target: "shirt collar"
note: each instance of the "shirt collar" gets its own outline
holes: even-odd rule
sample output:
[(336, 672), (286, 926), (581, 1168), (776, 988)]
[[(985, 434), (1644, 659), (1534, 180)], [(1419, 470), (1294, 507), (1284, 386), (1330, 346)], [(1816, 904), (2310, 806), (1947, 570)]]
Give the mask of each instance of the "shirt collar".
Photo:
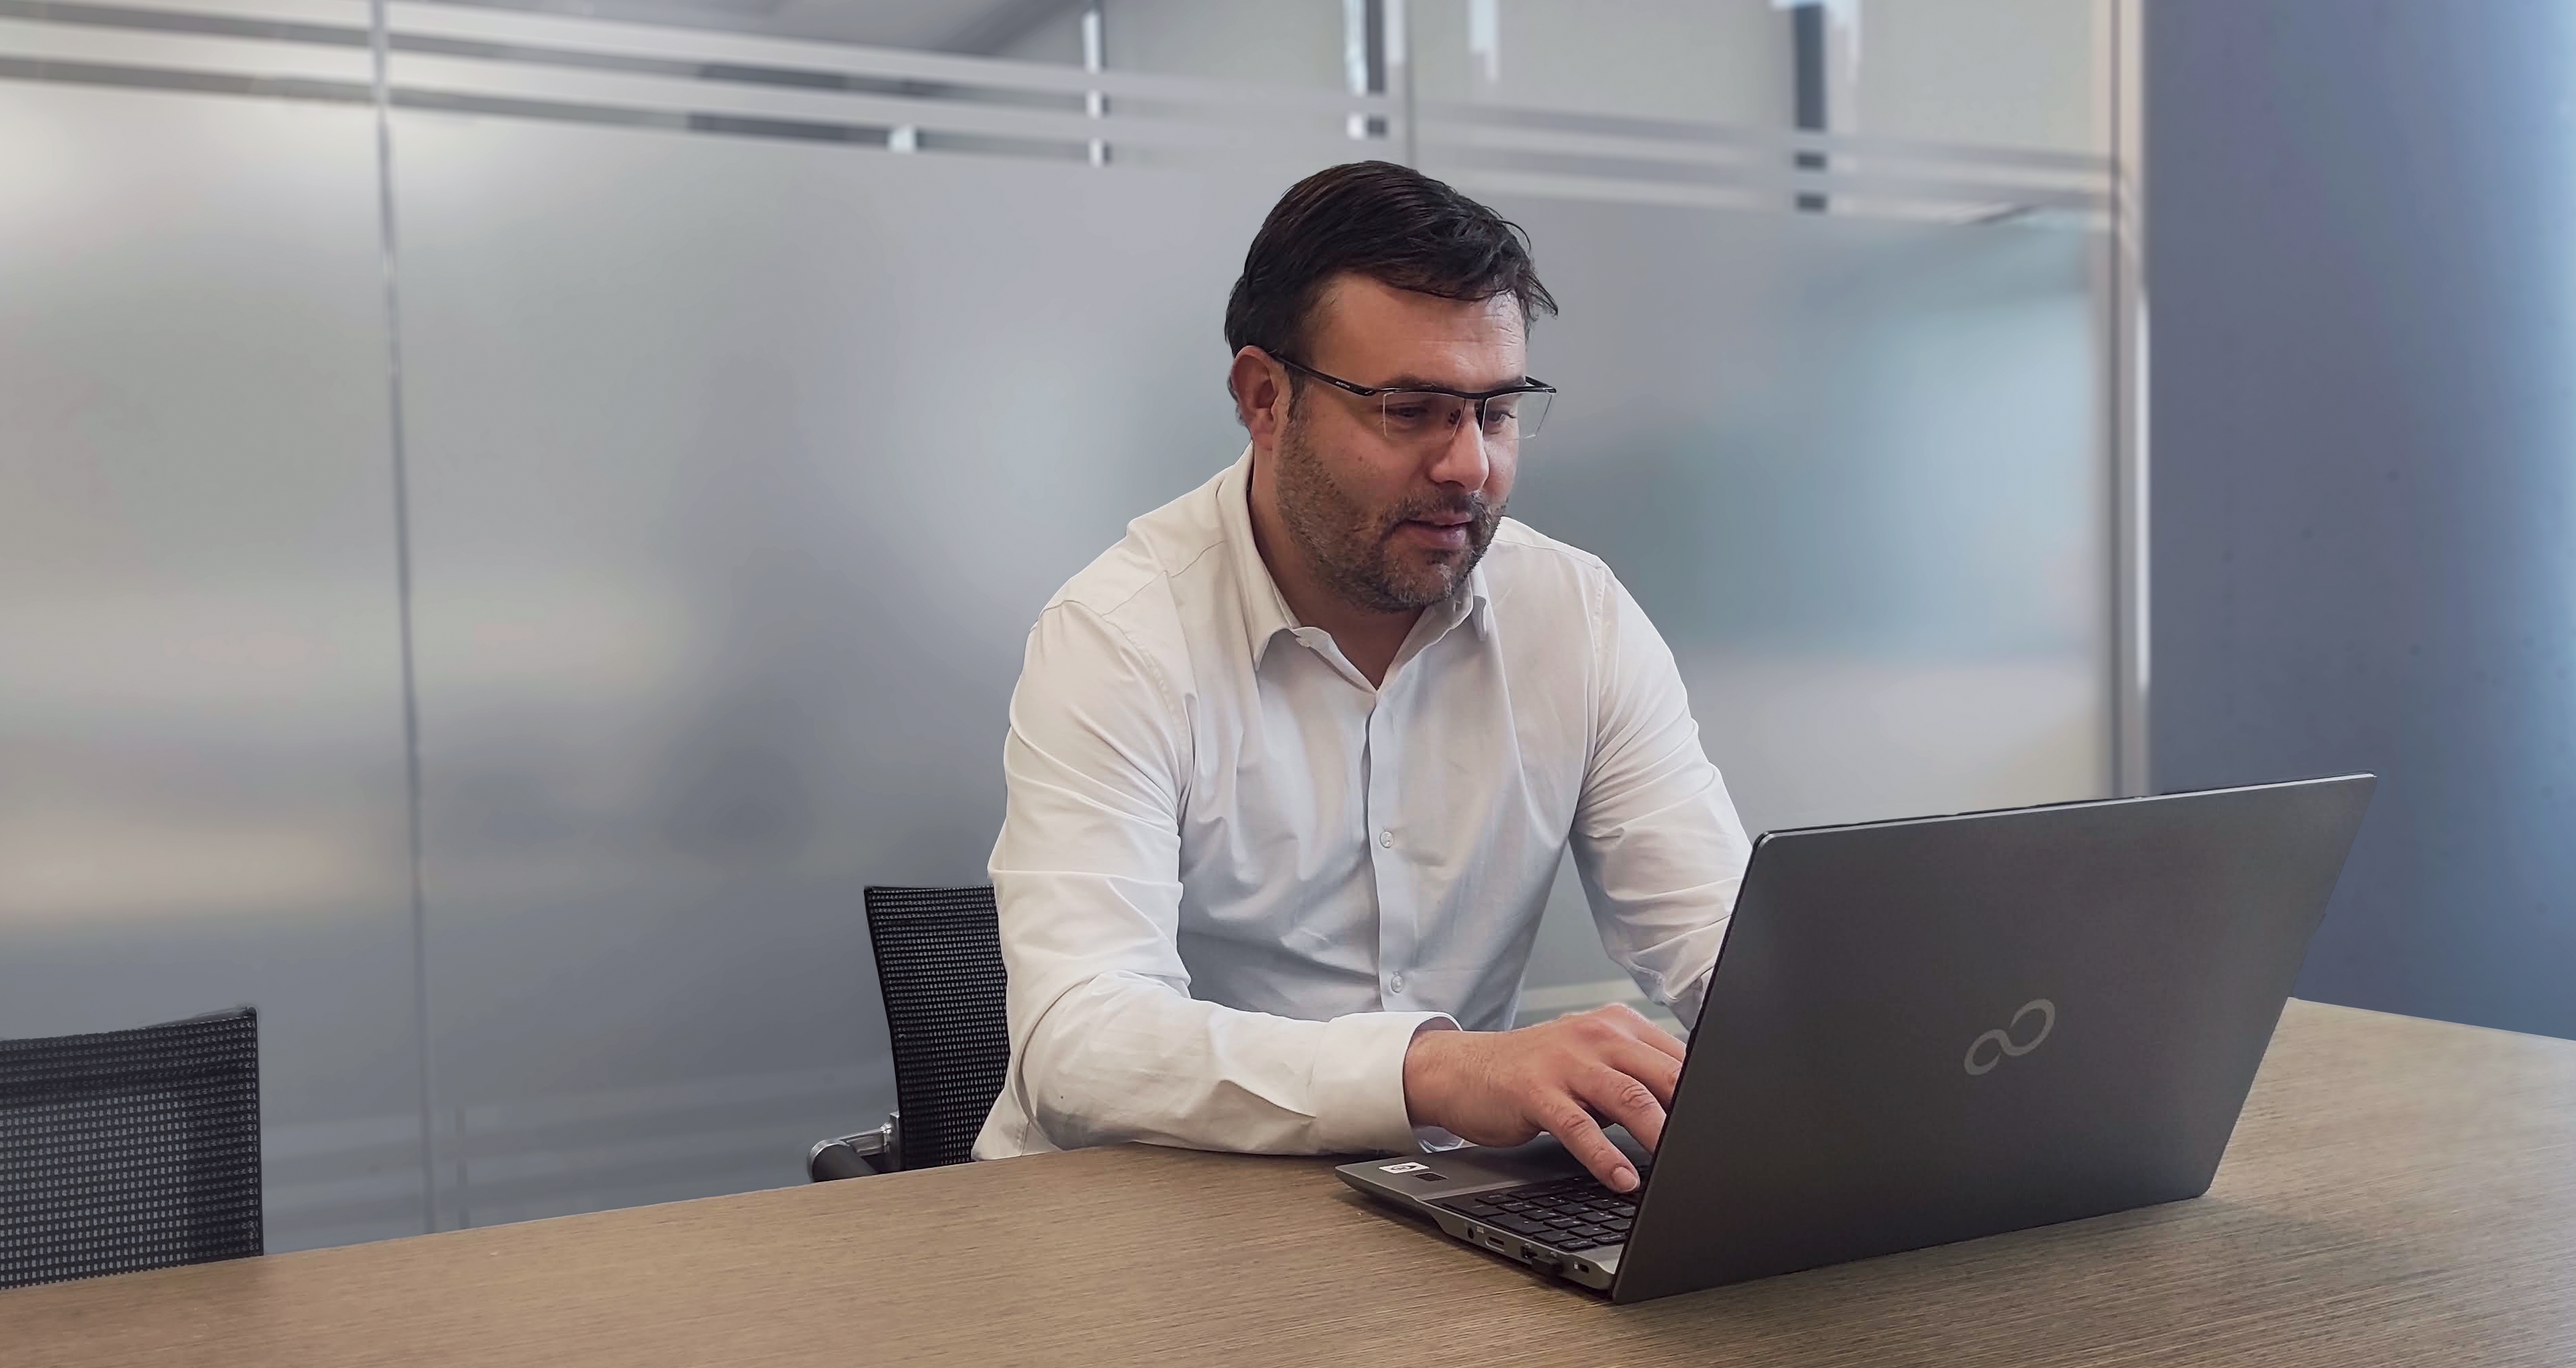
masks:
[[(1257, 670), (1273, 641), (1280, 635), (1310, 630), (1300, 623), (1279, 590), (1252, 534), (1248, 497), (1255, 449), (1248, 443), (1235, 464), (1221, 477), (1217, 490), (1219, 524), (1233, 563), (1250, 659)], [(1482, 640), (1491, 634), (1491, 607), (1486, 569), (1481, 560), (1459, 591), (1426, 610), (1427, 644), (1467, 621)], [(1417, 624), (1416, 635), (1424, 635), (1424, 625)]]
[(1261, 664), (1272, 640), (1281, 634), (1295, 632), (1300, 627), (1260, 553), (1252, 531), (1249, 510), (1249, 492), (1254, 452), (1249, 442), (1236, 463), (1222, 477), (1217, 487), (1218, 519), (1233, 564), (1250, 658), (1255, 668)]

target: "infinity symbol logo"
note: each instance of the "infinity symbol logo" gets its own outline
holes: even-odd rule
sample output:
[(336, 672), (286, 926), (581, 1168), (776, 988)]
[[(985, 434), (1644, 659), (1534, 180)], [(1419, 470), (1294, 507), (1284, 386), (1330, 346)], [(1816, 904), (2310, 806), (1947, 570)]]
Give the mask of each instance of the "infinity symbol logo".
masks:
[[(2035, 999), (2023, 1005), (2014, 1015), (2007, 1029), (1988, 1030), (1973, 1041), (1964, 1059), (1965, 1072), (1973, 1077), (1992, 1071), (2005, 1057), (2020, 1057), (2036, 1049), (2053, 1031), (2056, 1015), (2054, 1004), (2046, 999)], [(2020, 1022), (2033, 1013), (2041, 1014), (2041, 1023), (2037, 1032), (2027, 1043), (2017, 1043), (2009, 1031), (2018, 1029)], [(1991, 1041), (1998, 1052), (1979, 1063), (1979, 1051)]]

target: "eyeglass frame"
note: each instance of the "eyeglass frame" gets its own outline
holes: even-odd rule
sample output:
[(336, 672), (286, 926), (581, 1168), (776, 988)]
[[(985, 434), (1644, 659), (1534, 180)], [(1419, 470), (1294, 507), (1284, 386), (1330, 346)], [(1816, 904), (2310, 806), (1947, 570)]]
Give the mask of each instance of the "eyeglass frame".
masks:
[(1325, 373), (1281, 355), (1271, 354), (1282, 366), (1361, 398), (1375, 398), (1394, 393), (1419, 393), (1440, 395), (1474, 404), (1480, 438), (1486, 419), (1485, 404), (1492, 399), (1515, 394), (1543, 393), (1552, 396), (1560, 393), (1556, 387), (1526, 376), (1521, 383), (1480, 392), (1465, 392), (1434, 385), (1367, 386)]

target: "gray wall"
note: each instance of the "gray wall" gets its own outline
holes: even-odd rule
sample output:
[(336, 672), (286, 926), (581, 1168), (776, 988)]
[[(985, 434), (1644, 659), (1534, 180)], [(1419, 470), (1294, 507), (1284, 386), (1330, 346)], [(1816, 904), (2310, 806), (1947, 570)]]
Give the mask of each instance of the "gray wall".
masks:
[(2302, 997), (2576, 1038), (2576, 528), (2576, 355), (2573, 351), (2576, 7), (2540, 0), (2360, 4), (2348, 0), (2158, 0), (2147, 7), (2153, 467), (2153, 782), (2166, 790), (2356, 768), (2380, 771), (2384, 783), (2297, 989)]

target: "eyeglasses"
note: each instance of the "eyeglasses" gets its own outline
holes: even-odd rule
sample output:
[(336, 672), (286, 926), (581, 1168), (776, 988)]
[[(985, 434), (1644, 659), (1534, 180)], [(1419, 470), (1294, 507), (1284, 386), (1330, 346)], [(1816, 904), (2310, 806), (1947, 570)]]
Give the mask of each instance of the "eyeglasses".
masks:
[(1445, 445), (1454, 435), (1472, 407), (1485, 442), (1505, 446), (1538, 433), (1556, 388), (1530, 378), (1516, 385), (1475, 393), (1436, 388), (1393, 388), (1364, 386), (1316, 370), (1281, 356), (1274, 358), (1289, 369), (1363, 399), (1375, 400), (1384, 436), (1403, 444)]

